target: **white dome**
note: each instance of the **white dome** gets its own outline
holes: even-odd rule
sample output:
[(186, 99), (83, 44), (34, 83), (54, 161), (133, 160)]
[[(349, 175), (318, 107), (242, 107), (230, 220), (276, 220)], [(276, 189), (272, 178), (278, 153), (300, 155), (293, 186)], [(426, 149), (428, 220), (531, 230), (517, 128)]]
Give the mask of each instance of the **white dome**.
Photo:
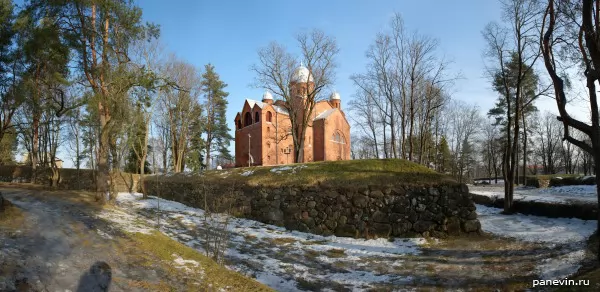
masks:
[(304, 67), (302, 63), (301, 63), (300, 67), (296, 68), (292, 76), (292, 82), (303, 83), (309, 82), (313, 82), (313, 77), (310, 73), (308, 69), (309, 68)]
[(333, 100), (340, 100), (341, 98), (339, 94), (340, 93), (335, 92), (331, 94), (330, 99)]
[(265, 100), (272, 100), (273, 98), (272, 94), (268, 91), (264, 91), (266, 92), (264, 93), (262, 99)]

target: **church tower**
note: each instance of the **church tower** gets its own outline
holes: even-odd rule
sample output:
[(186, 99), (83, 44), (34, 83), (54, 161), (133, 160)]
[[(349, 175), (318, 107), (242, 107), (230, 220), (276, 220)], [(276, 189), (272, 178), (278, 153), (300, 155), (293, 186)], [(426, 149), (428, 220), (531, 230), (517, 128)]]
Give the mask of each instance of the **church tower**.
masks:
[(341, 110), (341, 98), (339, 94), (340, 93), (335, 92), (331, 94), (329, 102), (330, 102), (333, 108), (336, 108)]
[(303, 99), (307, 97), (308, 93), (314, 89), (314, 79), (308, 68), (305, 67), (302, 62), (300, 66), (293, 71), (292, 77), (290, 81), (290, 96), (294, 97), (298, 97)]
[[(301, 62), (300, 66), (294, 70), (290, 82), (289, 87), (291, 100), (295, 115), (296, 121), (301, 124), (305, 119), (307, 98), (309, 93), (315, 89), (314, 79), (308, 68), (304, 66), (302, 62)], [(303, 153), (304, 151), (303, 162), (313, 161), (313, 154), (312, 141), (313, 143), (312, 132), (310, 127), (312, 124), (312, 118), (309, 123), (309, 125), (306, 129)], [(298, 128), (294, 130), (298, 133), (300, 130), (300, 124), (297, 124)]]

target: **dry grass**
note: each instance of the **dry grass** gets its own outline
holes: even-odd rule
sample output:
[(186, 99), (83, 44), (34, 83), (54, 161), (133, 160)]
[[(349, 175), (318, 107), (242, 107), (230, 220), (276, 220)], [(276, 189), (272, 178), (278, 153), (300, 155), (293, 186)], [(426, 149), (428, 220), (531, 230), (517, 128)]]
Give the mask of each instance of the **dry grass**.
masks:
[(22, 210), (15, 206), (8, 206), (4, 211), (0, 212), (0, 230), (5, 230), (10, 232), (18, 230), (22, 227), (25, 221), (25, 217), (23, 214)]
[[(198, 291), (198, 289), (205, 290), (211, 288), (215, 290), (222, 288), (231, 291), (273, 291), (270, 288), (254, 280), (219, 265), (209, 258), (195, 250), (169, 238), (158, 231), (148, 234), (135, 233), (130, 236), (133, 241), (136, 248), (157, 258), (162, 262), (164, 268), (171, 274), (183, 273), (172, 266), (173, 258), (173, 253), (187, 260), (194, 260), (198, 262), (203, 271), (204, 276), (202, 281), (199, 276), (192, 280), (190, 276), (173, 275), (178, 278), (182, 278), (187, 287), (188, 291)], [(197, 286), (196, 282), (202, 282), (201, 287)]]
[(335, 249), (330, 249), (325, 252), (326, 256), (332, 258), (338, 258), (345, 257), (346, 255), (344, 250), (342, 249), (337, 249), (333, 248)]
[[(162, 181), (177, 183), (195, 183), (203, 179), (212, 185), (241, 185), (278, 187), (276, 186), (322, 185), (332, 187), (364, 187), (370, 185), (383, 186), (406, 185), (427, 185), (445, 183), (456, 183), (450, 177), (436, 172), (419, 164), (400, 159), (370, 159), (366, 160), (330, 161), (286, 165), (293, 169), (278, 171), (270, 171), (274, 168), (282, 168), (282, 166), (264, 166), (239, 168), (224, 170), (214, 170), (205, 172), (203, 176), (178, 174), (172, 176), (158, 178)], [(252, 173), (244, 177), (243, 173)], [(147, 181), (153, 182), (154, 178)]]
[(296, 242), (297, 240), (293, 238), (273, 238), (269, 240), (271, 241), (270, 242), (277, 245), (281, 245), (290, 244)]

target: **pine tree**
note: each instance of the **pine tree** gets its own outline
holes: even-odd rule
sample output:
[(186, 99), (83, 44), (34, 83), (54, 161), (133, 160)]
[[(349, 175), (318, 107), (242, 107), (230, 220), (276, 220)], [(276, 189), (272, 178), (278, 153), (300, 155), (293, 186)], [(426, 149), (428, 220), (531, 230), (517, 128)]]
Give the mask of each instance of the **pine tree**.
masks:
[(206, 168), (206, 164), (204, 162), (204, 156), (202, 152), (205, 150), (205, 142), (201, 136), (203, 128), (203, 124), (199, 117), (191, 123), (190, 130), (190, 137), (191, 137), (186, 157), (186, 166), (194, 172), (198, 172), (203, 169)]
[(463, 175), (465, 174), (469, 175), (469, 170), (475, 162), (475, 160), (473, 156), (474, 152), (474, 150), (471, 143), (465, 138), (462, 143), (461, 150), (459, 165), (459, 181), (462, 182), (463, 180)]
[(438, 147), (437, 154), (438, 152), (437, 163), (437, 167), (439, 172), (444, 173), (448, 172), (451, 169), (452, 165), (452, 157), (449, 146), (445, 137), (446, 136), (442, 136), (439, 144)]
[(9, 128), (5, 133), (3, 138), (0, 142), (0, 165), (9, 165), (15, 163), (14, 158), (15, 151), (17, 150), (17, 135), (14, 128)]
[(211, 155), (213, 151), (217, 150), (220, 156), (230, 158), (231, 156), (227, 147), (233, 138), (229, 133), (230, 130), (226, 118), (226, 108), (228, 103), (226, 99), (229, 94), (223, 90), (227, 85), (220, 78), (213, 65), (207, 64), (205, 67), (205, 72), (202, 76), (202, 81), (201, 86), (204, 93), (204, 106), (206, 110), (207, 118), (204, 128), (204, 133), (206, 134), (205, 145), (205, 151), (206, 165), (210, 168)]

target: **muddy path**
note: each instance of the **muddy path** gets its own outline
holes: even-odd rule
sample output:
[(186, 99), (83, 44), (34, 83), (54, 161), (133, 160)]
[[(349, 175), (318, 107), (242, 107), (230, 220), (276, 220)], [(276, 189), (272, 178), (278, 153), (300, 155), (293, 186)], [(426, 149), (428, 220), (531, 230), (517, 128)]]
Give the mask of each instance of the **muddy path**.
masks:
[[(549, 260), (558, 260), (578, 251), (580, 247), (569, 244), (546, 244), (522, 241), (485, 235), (480, 237), (456, 238), (445, 240), (430, 240), (400, 239), (379, 241), (376, 245), (342, 238), (324, 237), (297, 232), (291, 232), (278, 227), (244, 219), (232, 218), (227, 228), (229, 243), (225, 260), (230, 268), (251, 276), (279, 291), (403, 291), (407, 290), (426, 291), (494, 291), (491, 287), (508, 291), (520, 291), (531, 287), (533, 279), (540, 279), (544, 263)], [(155, 222), (160, 216), (161, 230), (171, 237), (201, 251), (205, 246), (204, 236), (208, 227), (214, 229), (205, 219), (202, 210), (188, 207), (178, 203), (161, 200), (161, 211), (156, 210), (156, 200), (122, 202), (127, 209)], [(547, 265), (555, 265), (552, 261)]]
[[(489, 235), (443, 240), (405, 239), (366, 241), (347, 238), (324, 237), (298, 232), (291, 232), (279, 227), (239, 218), (229, 218), (226, 230), (228, 242), (225, 254), (225, 264), (231, 269), (252, 277), (278, 291), (492, 291), (516, 291), (528, 289), (534, 280), (580, 251), (579, 245), (528, 242)], [(217, 216), (216, 221), (207, 221), (203, 211), (173, 202), (152, 198), (143, 201), (133, 195), (129, 200), (120, 201), (117, 207), (98, 209), (90, 201), (91, 197), (69, 192), (49, 192), (0, 187), (0, 192), (13, 203), (18, 211), (14, 216), (0, 220), (0, 291), (106, 291), (105, 287), (110, 284), (110, 291), (164, 291), (166, 287), (179, 291), (189, 290), (182, 282), (182, 276), (163, 266), (164, 262), (137, 248), (130, 239), (127, 232), (155, 229), (160, 221), (159, 229), (170, 237), (201, 252), (206, 248), (206, 235), (215, 230), (214, 223), (224, 218)], [(157, 210), (159, 200), (161, 209)]]
[[(3, 218), (0, 222), (0, 291), (148, 291), (149, 287), (161, 281), (169, 281), (171, 276), (160, 268), (159, 262), (140, 265), (135, 260), (144, 253), (135, 249), (126, 235), (118, 229), (111, 227), (110, 223), (96, 216), (101, 210), (89, 203), (90, 197), (67, 192), (63, 195), (41, 191), (15, 189), (0, 187), (0, 193), (14, 205), (9, 218)], [(171, 279), (174, 284), (177, 279)]]

